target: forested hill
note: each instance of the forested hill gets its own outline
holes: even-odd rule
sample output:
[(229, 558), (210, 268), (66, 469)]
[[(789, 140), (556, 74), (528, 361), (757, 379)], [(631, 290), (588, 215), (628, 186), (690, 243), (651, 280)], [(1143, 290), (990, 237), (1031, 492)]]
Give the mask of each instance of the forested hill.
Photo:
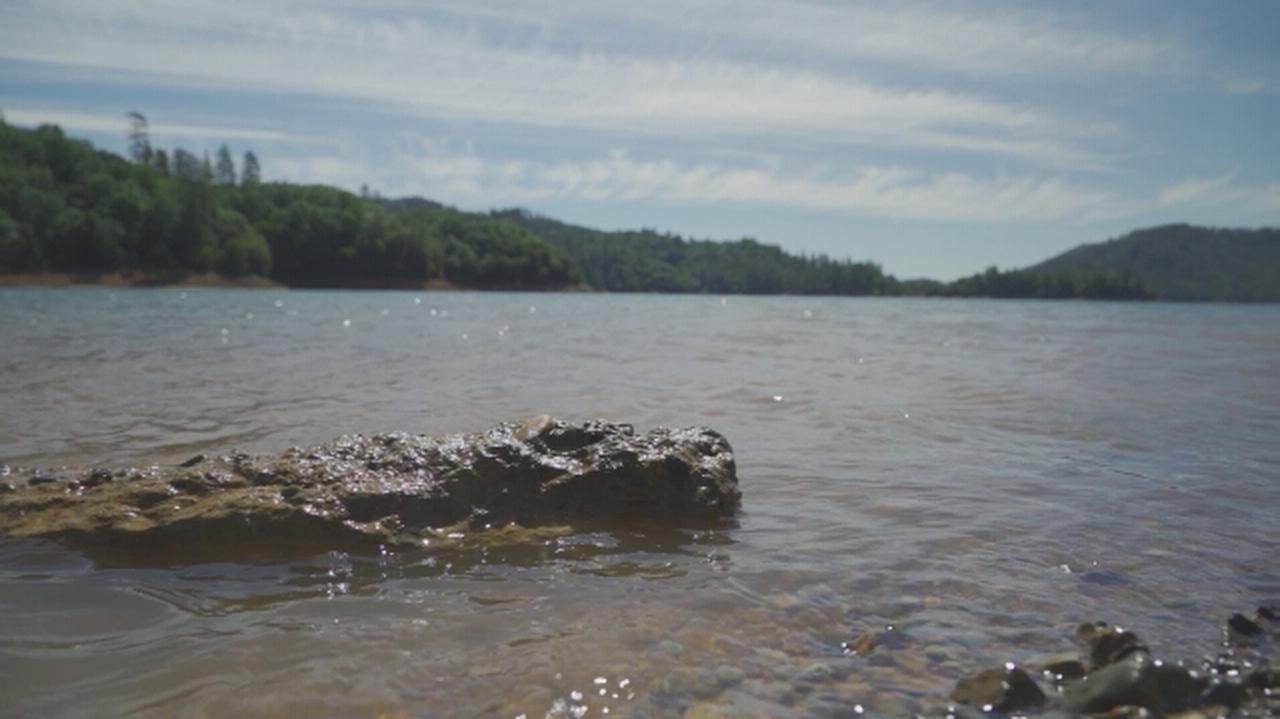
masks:
[(263, 276), (294, 286), (419, 287), (433, 283), (482, 288), (558, 289), (582, 283), (575, 264), (563, 253), (512, 224), (482, 214), (461, 212), (428, 202), (406, 202), (394, 213), (373, 200), (331, 187), (260, 182), (259, 160), (247, 151), (238, 167), (225, 145), (214, 162), (177, 147), (169, 151), (151, 146), (143, 116), (134, 114), (129, 160), (65, 136), (57, 126), (47, 125), (30, 131), (0, 123), (0, 273), (140, 273), (164, 280), (185, 274), (215, 272), (230, 277)]
[(1083, 245), (1030, 268), (1034, 271), (1057, 274), (1125, 272), (1136, 278), (1159, 299), (1177, 300), (1248, 301), (1280, 301), (1280, 229), (1221, 229), (1175, 224), (1134, 231), (1119, 238), (1100, 243)]
[(601, 290), (640, 292), (708, 292), (712, 293), (878, 295), (899, 293), (896, 279), (883, 273), (876, 263), (791, 255), (777, 247), (746, 239), (734, 241), (687, 240), (677, 235), (659, 233), (651, 230), (609, 232), (573, 225), (517, 209), (494, 211), (492, 217), (512, 222), (568, 254), (577, 264), (589, 285)]

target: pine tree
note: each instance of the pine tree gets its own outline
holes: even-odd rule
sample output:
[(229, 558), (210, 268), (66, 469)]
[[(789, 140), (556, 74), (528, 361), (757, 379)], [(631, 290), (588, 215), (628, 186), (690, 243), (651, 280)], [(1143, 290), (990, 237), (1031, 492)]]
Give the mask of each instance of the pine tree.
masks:
[(146, 117), (138, 112), (134, 111), (126, 114), (130, 121), (130, 128), (128, 133), (130, 157), (138, 164), (150, 164), (152, 157), (152, 150), (149, 137), (148, 123)]
[(255, 154), (251, 151), (246, 151), (243, 157), (241, 175), (241, 181), (243, 185), (257, 185), (260, 181), (260, 169), (259, 162)]
[(236, 171), (228, 146), (224, 144), (217, 150), (216, 167), (214, 177), (217, 184), (226, 185), (236, 185)]

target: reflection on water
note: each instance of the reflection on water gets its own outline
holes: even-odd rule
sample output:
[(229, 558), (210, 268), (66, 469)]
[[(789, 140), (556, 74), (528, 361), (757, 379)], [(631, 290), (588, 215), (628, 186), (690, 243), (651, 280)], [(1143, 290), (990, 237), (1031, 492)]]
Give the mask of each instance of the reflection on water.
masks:
[[(426, 553), (262, 555), (247, 563), (147, 564), (38, 543), (0, 544), (0, 706), (17, 714), (328, 716), (679, 716), (702, 701), (745, 716), (897, 715), (933, 708), (964, 669), (1070, 651), (1074, 623), (1102, 619), (1136, 629), (1161, 655), (1196, 656), (1217, 646), (1219, 622), (1232, 612), (1280, 601), (1280, 540), (1273, 528), (1280, 466), (1280, 307), (827, 299), (165, 290), (145, 291), (0, 289), (0, 464), (105, 465), (181, 461), (196, 452), (273, 451), (350, 432), (471, 430), (524, 415), (601, 416), (645, 426), (708, 424), (734, 443), (746, 504), (737, 523), (713, 529), (574, 526), (501, 543), (470, 541)], [(865, 656), (844, 654), (846, 641), (893, 626), (892, 639)]]

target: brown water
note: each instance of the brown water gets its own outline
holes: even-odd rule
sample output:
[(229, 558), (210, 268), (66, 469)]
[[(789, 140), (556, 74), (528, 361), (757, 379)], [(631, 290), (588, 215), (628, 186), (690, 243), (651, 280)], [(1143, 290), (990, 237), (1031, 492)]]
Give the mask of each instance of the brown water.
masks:
[[(42, 466), (173, 462), (199, 451), (274, 451), (351, 432), (470, 430), (536, 413), (668, 425), (707, 424), (735, 445), (745, 506), (737, 522), (713, 532), (619, 527), (516, 548), (366, 557), (332, 553), (252, 563), (130, 568), (41, 543), (0, 543), (0, 714), (16, 716), (676, 716), (701, 700), (742, 716), (902, 715), (936, 709), (962, 671), (1074, 649), (1070, 629), (1081, 620), (1105, 620), (1136, 629), (1161, 655), (1190, 658), (1215, 649), (1227, 614), (1280, 600), (1280, 307), (852, 299), (162, 290), (146, 291), (2, 289), (0, 304), (0, 463)], [(897, 638), (865, 658), (843, 656), (840, 642), (891, 624)]]

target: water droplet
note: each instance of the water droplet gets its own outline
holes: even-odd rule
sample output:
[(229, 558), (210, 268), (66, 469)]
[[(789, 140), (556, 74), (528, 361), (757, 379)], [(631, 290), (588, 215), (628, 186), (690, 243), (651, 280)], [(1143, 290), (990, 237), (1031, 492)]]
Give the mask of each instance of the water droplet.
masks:
[(903, 416), (904, 419), (910, 419), (910, 414), (908, 413), (904, 413)]
[(352, 326), (351, 325), (351, 320), (349, 319), (344, 319), (342, 323), (342, 324), (344, 328)]
[(182, 299), (186, 299), (188, 295), (187, 294), (185, 291), (180, 293), (180, 298)]
[(855, 713), (860, 714), (864, 714), (864, 709), (863, 705), (859, 704), (855, 704), (854, 709)]
[(1006, 671), (1012, 671), (1016, 668), (1016, 664), (1010, 661), (1005, 663), (1005, 667)]
[(721, 305), (727, 305), (727, 298), (723, 297), (722, 297), (720, 301)]
[(470, 339), (469, 338), (469, 336), (467, 333), (463, 333), (461, 336), (461, 339), (466, 340)]
[(229, 335), (229, 329), (225, 327), (220, 330), (221, 335), (225, 336)]
[(577, 690), (573, 690), (570, 694), (571, 699), (576, 702), (580, 702), (584, 699), (584, 695), (581, 691)]
[(285, 304), (283, 300), (277, 299), (273, 303), (276, 308), (282, 308)]
[(415, 305), (420, 305), (421, 303), (421, 298), (416, 297), (412, 299)]
[(435, 308), (431, 308), (429, 311), (430, 316), (434, 317), (438, 315), (438, 310)]
[(803, 317), (807, 319), (812, 318), (813, 314), (811, 310), (807, 309), (803, 311)]
[(775, 402), (782, 402), (783, 400), (783, 396), (781, 395), (773, 395), (771, 399)]
[(593, 683), (598, 686), (606, 685), (608, 682), (607, 678), (603, 676), (599, 676), (593, 679)]
[(380, 314), (385, 317), (390, 315), (390, 311), (388, 308), (385, 308), (381, 309)]
[(528, 312), (531, 314), (536, 313), (537, 309), (534, 305), (530, 305), (528, 308)]

